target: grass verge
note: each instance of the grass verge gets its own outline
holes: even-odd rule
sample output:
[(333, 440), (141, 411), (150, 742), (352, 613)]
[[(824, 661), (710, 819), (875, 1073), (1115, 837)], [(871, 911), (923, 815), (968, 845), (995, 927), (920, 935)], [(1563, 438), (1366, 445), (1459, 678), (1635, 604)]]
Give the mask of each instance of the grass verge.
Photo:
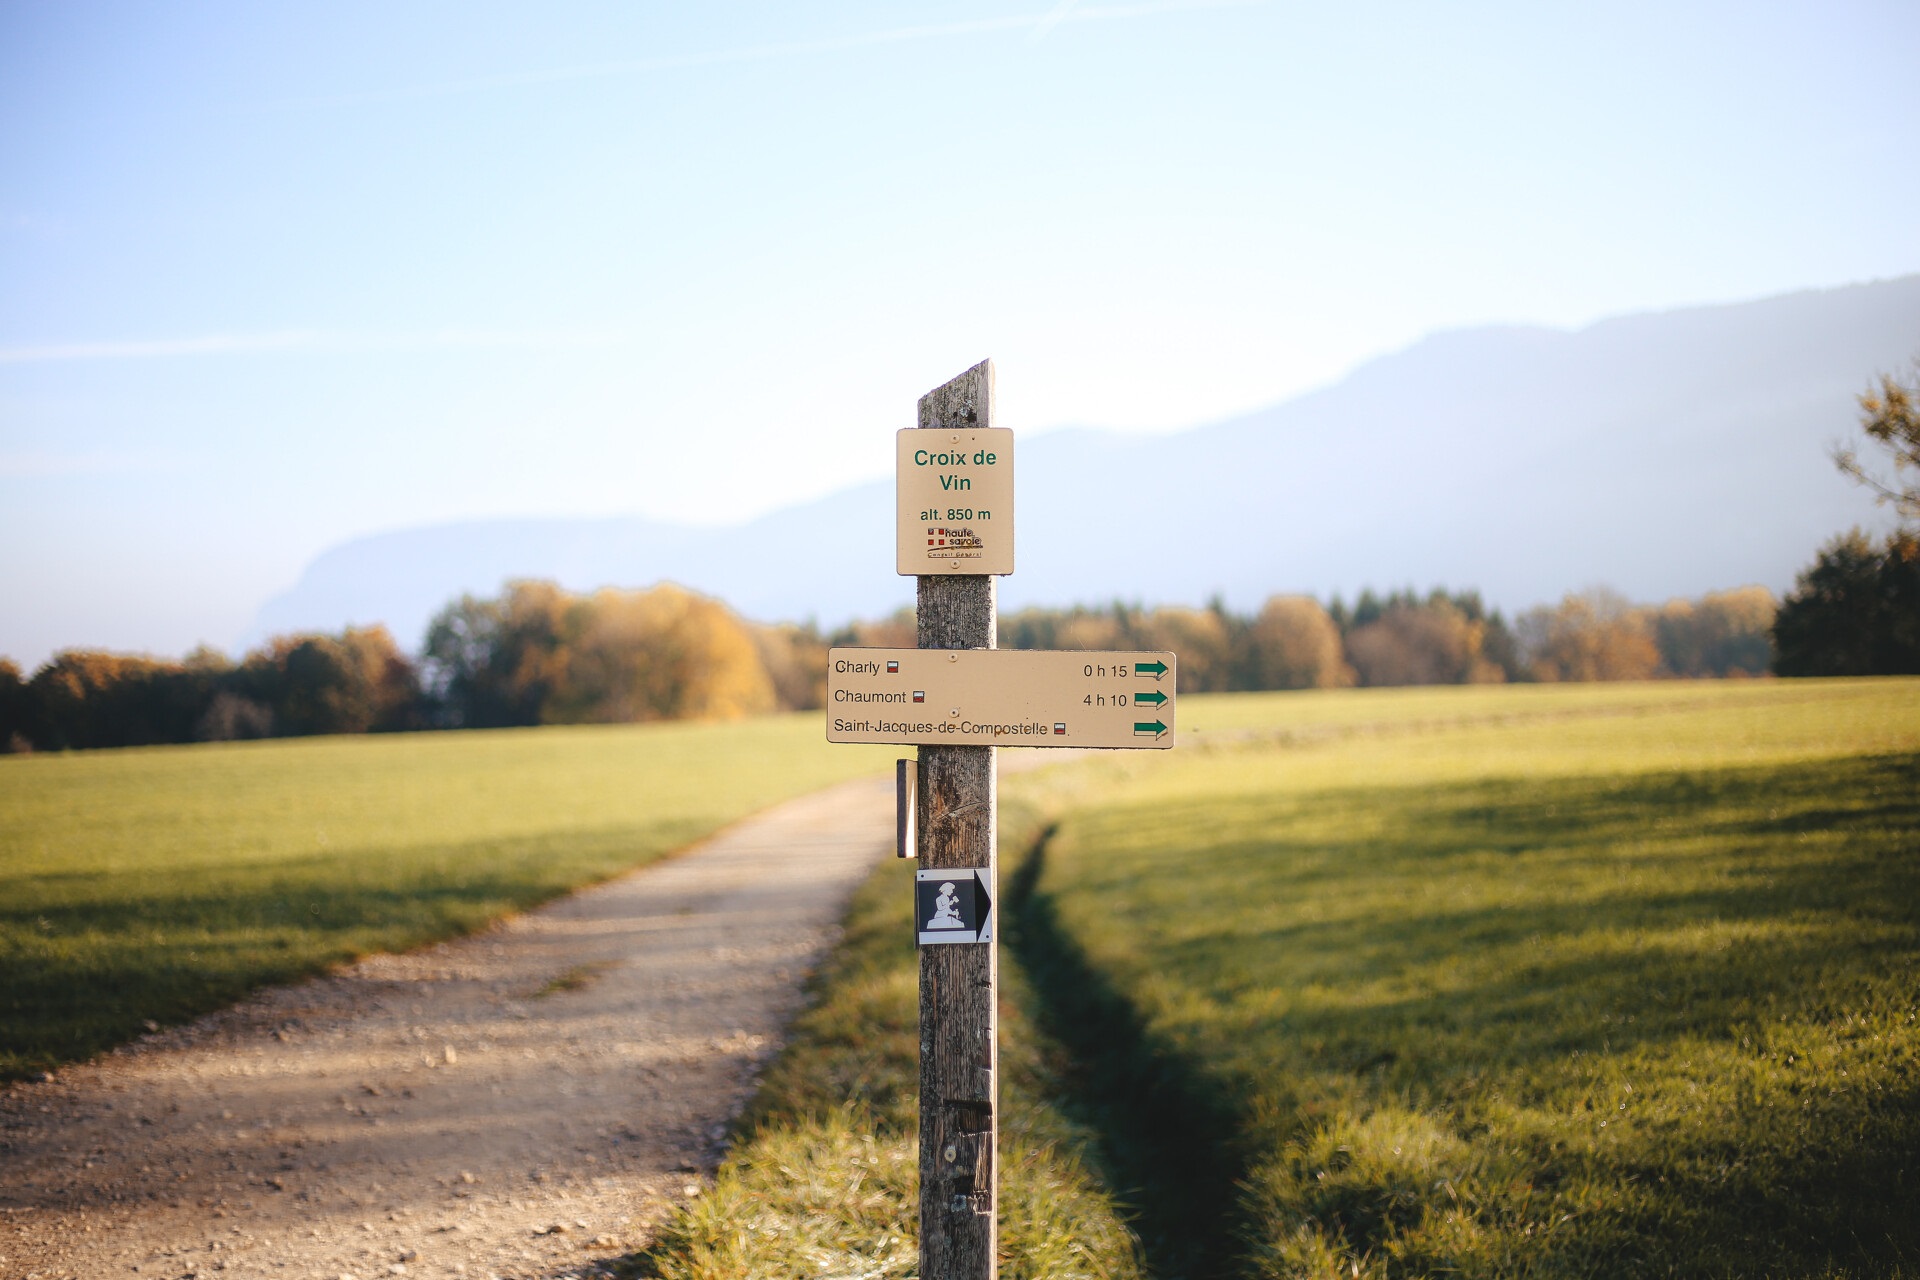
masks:
[(146, 1021), (177, 1022), (230, 1003), (258, 985), (297, 978), (365, 953), (408, 948), (452, 935), (658, 857), (768, 804), (883, 767), (891, 751), (825, 744), (817, 716), (791, 716), (737, 723), (590, 727), (335, 738), (0, 757), (0, 1081), (77, 1060), (138, 1034)]
[[(917, 957), (911, 915), (911, 865), (888, 862), (855, 894), (841, 942), (813, 980), (813, 996), (736, 1130), (735, 1143), (710, 1192), (675, 1214), (649, 1249), (620, 1263), (620, 1274), (681, 1280), (734, 1280), (738, 1277), (860, 1277), (870, 1280), (917, 1275)], [(1036, 999), (1012, 952), (1002, 950), (1001, 1019), (1000, 1273), (1009, 1280), (1134, 1280), (1143, 1274), (1135, 1241), (1088, 1159), (1092, 1137), (1060, 1107), (1068, 1063), (1035, 1021)], [(1002, 848), (1017, 852), (1039, 833), (1031, 809), (1003, 807)]]
[(1126, 1196), (1147, 1272), (1163, 1280), (1192, 1280), (1229, 1274), (1233, 1261), (1234, 1201), (1246, 1158), (1238, 1143), (1239, 1117), (1232, 1103), (1211, 1086), (1200, 1066), (1166, 1044), (1153, 1042), (1137, 1011), (1106, 974), (1094, 968), (1059, 920), (1057, 899), (1034, 890), (1045, 870), (1054, 828), (1049, 826), (1028, 854), (1005, 894), (1006, 940), (1030, 978), (1038, 1018), (1063, 1047), (1070, 1074), (1062, 1108), (1095, 1137), (1090, 1152), (1107, 1182)]
[[(1136, 1118), (1109, 1130), (1108, 1147), (1167, 1162), (1195, 1143), (1241, 1180), (1235, 1266), (1255, 1276), (1901, 1275), (1920, 1264), (1920, 680), (1639, 686), (1606, 690), (1444, 691), (1300, 698), (1194, 699), (1182, 721), (1224, 730), (1168, 757), (1106, 756), (1077, 769), (1011, 780), (1007, 792), (1061, 815), (1034, 890), (1082, 991), (1105, 996), (1129, 1029), (1108, 1038), (1123, 1058), (1088, 1078), (1102, 1114)], [(1206, 1125), (1143, 1125), (1169, 1082)]]

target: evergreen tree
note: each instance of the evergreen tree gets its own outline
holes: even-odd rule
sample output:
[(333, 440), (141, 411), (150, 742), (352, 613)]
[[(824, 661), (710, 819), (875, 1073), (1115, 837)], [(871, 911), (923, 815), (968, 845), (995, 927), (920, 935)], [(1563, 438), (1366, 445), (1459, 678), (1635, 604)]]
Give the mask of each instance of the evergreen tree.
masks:
[(1783, 602), (1774, 624), (1775, 672), (1789, 676), (1838, 676), (1920, 674), (1920, 533), (1897, 530), (1880, 547), (1857, 528), (1825, 545), (1813, 565), (1799, 575), (1794, 589)]

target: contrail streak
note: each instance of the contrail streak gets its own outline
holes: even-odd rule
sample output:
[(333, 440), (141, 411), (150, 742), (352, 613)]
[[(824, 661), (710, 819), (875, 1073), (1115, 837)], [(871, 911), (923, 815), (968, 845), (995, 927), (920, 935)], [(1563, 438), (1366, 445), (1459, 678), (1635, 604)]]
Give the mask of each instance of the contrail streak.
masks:
[(371, 352), (507, 348), (578, 348), (616, 346), (630, 337), (620, 332), (444, 330), (414, 333), (358, 334), (309, 330), (296, 330), (257, 334), (220, 334), (188, 338), (48, 344), (0, 348), (0, 365), (267, 352)]
[(1077, 6), (1079, 0), (1060, 0), (1032, 29), (1028, 38), (1028, 43), (1037, 43), (1045, 38), (1054, 28), (1067, 19)]

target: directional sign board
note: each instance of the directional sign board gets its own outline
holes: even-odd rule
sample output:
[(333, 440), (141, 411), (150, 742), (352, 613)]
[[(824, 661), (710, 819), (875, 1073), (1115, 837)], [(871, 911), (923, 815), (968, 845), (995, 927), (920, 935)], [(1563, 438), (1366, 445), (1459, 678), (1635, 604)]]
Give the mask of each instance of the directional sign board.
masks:
[(1169, 748), (1174, 746), (1176, 659), (1172, 652), (1124, 651), (1117, 652), (836, 648), (829, 651), (827, 707), (828, 741), (852, 743), (902, 743), (1101, 748)]
[(897, 432), (897, 572), (902, 575), (956, 574), (975, 575), (1011, 575), (1014, 566), (1013, 431), (1002, 428), (954, 429), (906, 429)]
[(991, 868), (942, 868), (916, 870), (916, 926), (920, 945), (985, 942), (992, 940), (992, 902), (990, 894)]

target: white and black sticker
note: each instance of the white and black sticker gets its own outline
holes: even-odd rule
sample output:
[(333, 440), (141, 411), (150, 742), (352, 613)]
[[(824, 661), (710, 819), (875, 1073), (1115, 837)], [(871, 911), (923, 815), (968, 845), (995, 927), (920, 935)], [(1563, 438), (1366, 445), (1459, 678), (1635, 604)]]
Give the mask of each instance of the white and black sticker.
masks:
[(992, 938), (992, 903), (990, 891), (990, 868), (958, 868), (936, 869), (916, 869), (916, 927), (920, 945), (986, 942)]

